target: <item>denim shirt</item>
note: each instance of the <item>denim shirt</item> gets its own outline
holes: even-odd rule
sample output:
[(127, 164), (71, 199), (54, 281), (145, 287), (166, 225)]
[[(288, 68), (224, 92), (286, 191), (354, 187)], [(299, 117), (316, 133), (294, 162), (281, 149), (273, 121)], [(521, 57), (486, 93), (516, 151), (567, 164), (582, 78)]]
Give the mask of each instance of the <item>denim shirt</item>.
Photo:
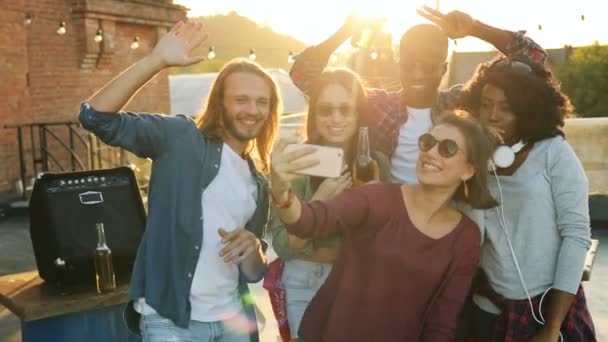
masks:
[[(132, 307), (133, 300), (143, 297), (160, 315), (170, 319), (177, 325), (186, 328), (189, 324), (191, 311), (190, 290), (202, 243), (204, 213), (200, 203), (202, 193), (219, 172), (223, 141), (209, 139), (201, 134), (190, 117), (182, 115), (168, 116), (156, 114), (132, 113), (128, 112), (110, 113), (97, 112), (85, 101), (81, 106), (79, 119), (83, 127), (96, 135), (106, 144), (123, 148), (142, 158), (153, 159), (149, 191), (149, 209), (145, 232), (137, 253), (128, 296), (129, 302), (125, 315), (128, 326), (137, 333), (139, 317)], [(250, 158), (249, 163), (258, 187), (257, 208), (245, 228), (260, 238), (265, 251), (267, 245), (262, 239), (265, 233), (269, 212), (267, 180), (256, 169)], [(241, 270), (239, 278), (239, 290), (246, 313), (251, 322), (256, 323), (252, 297), (246, 284), (256, 282), (263, 278), (265, 271), (254, 279), (248, 279)], [(256, 331), (251, 337), (251, 341), (259, 341)]]

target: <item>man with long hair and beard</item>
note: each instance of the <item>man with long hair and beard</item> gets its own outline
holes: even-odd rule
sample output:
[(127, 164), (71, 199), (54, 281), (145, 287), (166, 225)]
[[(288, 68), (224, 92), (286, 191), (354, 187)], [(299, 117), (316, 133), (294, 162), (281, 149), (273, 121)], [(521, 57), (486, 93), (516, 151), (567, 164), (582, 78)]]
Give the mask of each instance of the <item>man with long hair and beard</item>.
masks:
[(266, 244), (262, 239), (268, 219), (268, 184), (261, 172), (268, 171), (269, 153), (276, 133), (280, 103), (277, 85), (260, 66), (246, 60), (234, 60), (225, 65), (211, 88), (206, 108), (196, 121), (186, 116), (120, 112), (127, 102), (152, 77), (167, 67), (189, 65), (203, 61), (202, 57), (190, 55), (208, 36), (201, 22), (180, 22), (161, 38), (151, 53), (121, 73), (82, 104), (79, 117), (83, 126), (109, 145), (121, 147), (139, 156), (153, 160), (149, 194), (149, 207), (145, 233), (135, 262), (125, 317), (130, 328), (142, 335), (144, 341), (259, 341), (255, 313), (247, 283), (261, 280), (267, 266), (265, 252)]

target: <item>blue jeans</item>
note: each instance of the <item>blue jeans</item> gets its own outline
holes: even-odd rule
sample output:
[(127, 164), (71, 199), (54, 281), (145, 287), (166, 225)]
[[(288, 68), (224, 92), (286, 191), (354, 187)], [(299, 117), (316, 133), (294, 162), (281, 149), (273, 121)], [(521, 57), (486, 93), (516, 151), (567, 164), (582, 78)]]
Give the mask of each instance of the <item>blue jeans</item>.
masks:
[(140, 325), (140, 329), (142, 333), (143, 342), (250, 342), (249, 334), (246, 328), (239, 328), (241, 323), (238, 318), (223, 321), (213, 322), (207, 322), (191, 321), (188, 328), (177, 327), (172, 321), (157, 314), (141, 315)]
[(332, 269), (333, 265), (312, 262), (294, 259), (286, 261), (281, 280), (286, 292), (287, 314), (290, 331), (293, 338), (297, 337), (300, 324), (305, 311), (314, 296), (326, 280)]

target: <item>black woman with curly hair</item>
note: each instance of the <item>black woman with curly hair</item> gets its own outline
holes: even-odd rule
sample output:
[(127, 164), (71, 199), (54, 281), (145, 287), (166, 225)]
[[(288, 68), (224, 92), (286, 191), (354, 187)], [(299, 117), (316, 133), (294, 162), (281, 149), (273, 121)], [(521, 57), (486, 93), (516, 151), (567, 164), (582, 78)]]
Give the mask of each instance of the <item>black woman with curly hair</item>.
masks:
[(484, 210), (478, 223), (483, 231), (484, 239), (481, 255), (481, 277), (473, 296), (474, 335), (478, 341), (595, 341), (594, 326), (587, 307), (581, 280), (586, 253), (590, 245), (590, 225), (588, 207), (588, 182), (580, 162), (562, 132), (565, 118), (573, 114), (573, 107), (548, 69), (542, 64), (499, 57), (479, 66), (474, 76), (464, 88), (467, 93), (465, 107), (495, 131), (499, 146), (494, 155), (494, 170), (489, 178), (489, 187), (493, 195), (501, 203), (498, 207)]

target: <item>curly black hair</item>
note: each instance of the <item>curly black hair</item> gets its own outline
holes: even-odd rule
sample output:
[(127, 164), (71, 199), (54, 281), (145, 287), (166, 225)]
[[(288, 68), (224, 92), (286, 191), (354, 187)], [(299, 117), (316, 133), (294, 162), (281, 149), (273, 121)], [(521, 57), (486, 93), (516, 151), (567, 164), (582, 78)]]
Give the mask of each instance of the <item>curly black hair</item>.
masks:
[(473, 77), (464, 87), (465, 92), (464, 109), (469, 111), (478, 117), (482, 91), (485, 85), (491, 84), (503, 90), (512, 112), (516, 115), (517, 119), (515, 130), (515, 135), (519, 137), (524, 141), (531, 143), (559, 135), (564, 136), (562, 129), (566, 117), (574, 116), (574, 109), (568, 97), (561, 91), (560, 86), (549, 69), (538, 63), (528, 63), (498, 55), (494, 60), (479, 65)]

